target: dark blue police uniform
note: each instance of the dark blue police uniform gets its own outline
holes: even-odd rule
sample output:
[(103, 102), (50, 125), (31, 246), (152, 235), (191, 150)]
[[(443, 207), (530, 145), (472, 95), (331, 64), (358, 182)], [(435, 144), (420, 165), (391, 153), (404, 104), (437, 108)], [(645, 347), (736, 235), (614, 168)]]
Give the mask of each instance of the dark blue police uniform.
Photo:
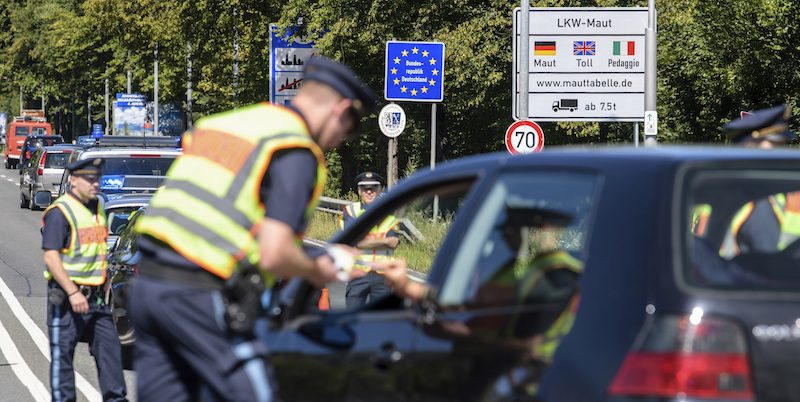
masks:
[[(276, 387), (266, 347), (260, 340), (233, 332), (225, 322), (223, 279), (190, 260), (167, 243), (145, 233), (139, 240), (139, 249), (142, 253), (138, 278), (131, 291), (128, 304), (136, 335), (134, 367), (137, 371), (138, 397), (150, 401), (191, 401), (200, 399), (242, 401), (270, 401), (276, 399)], [(259, 198), (264, 205), (265, 217), (284, 223), (296, 233), (303, 233), (308, 202), (314, 198), (313, 190), (317, 182), (318, 159), (308, 148), (294, 147), (275, 151), (261, 179)], [(353, 80), (344, 81), (342, 70), (350, 71), (344, 66), (320, 57), (306, 63), (305, 80), (323, 82), (347, 97), (353, 97), (354, 109), (373, 110), (373, 99), (362, 99), (362, 89), (356, 90), (352, 87), (361, 83)], [(302, 113), (290, 106), (286, 106), (303, 118)]]
[[(754, 202), (752, 209), (744, 219), (734, 236), (732, 228), (727, 235), (735, 237), (732, 241), (738, 250), (725, 250), (724, 254), (729, 258), (735, 253), (741, 254), (758, 252), (765, 253), (773, 253), (777, 251), (781, 230), (781, 219), (776, 215), (776, 210), (786, 206), (771, 205), (777, 201), (764, 198)], [(790, 130), (787, 119), (791, 116), (791, 108), (785, 104), (759, 110), (750, 114), (733, 120), (721, 127), (733, 143), (746, 146), (756, 145), (759, 141), (767, 141), (776, 144), (784, 144), (797, 137), (796, 133)]]
[[(137, 381), (146, 381), (158, 395), (138, 395), (148, 400), (171, 401), (194, 401), (204, 396), (221, 400), (271, 400), (277, 388), (266, 348), (260, 341), (229, 335), (223, 317), (222, 280), (217, 278), (216, 283), (212, 275), (156, 239), (143, 235), (139, 241), (139, 248), (143, 255), (142, 264), (166, 265), (185, 270), (196, 282), (156, 279), (140, 268), (140, 273), (130, 295), (129, 310), (134, 320)], [(311, 197), (311, 187), (297, 183), (312, 183), (316, 174), (316, 159), (310, 152), (297, 149), (277, 154), (263, 179), (261, 187), (261, 199), (265, 204), (267, 217), (283, 222), (296, 230), (302, 226), (305, 205), (297, 202), (286, 202), (287, 199), (307, 199)], [(165, 355), (161, 345), (165, 342), (170, 345), (171, 353)], [(174, 335), (179, 328), (191, 328), (192, 332), (184, 332), (179, 336)], [(151, 364), (151, 362), (167, 361), (173, 364)], [(148, 367), (147, 371), (139, 371), (138, 367)]]
[[(82, 292), (87, 297), (89, 308), (88, 313), (82, 314), (74, 312), (66, 294), (54, 278), (48, 281), (47, 323), (51, 349), (51, 388), (53, 401), (76, 401), (74, 368), (73, 364), (75, 348), (80, 341), (88, 342), (96, 363), (100, 388), (104, 401), (126, 401), (126, 391), (121, 358), (121, 348), (110, 308), (104, 302), (102, 286), (84, 286)], [(71, 225), (60, 208), (52, 208), (43, 215), (42, 246), (43, 250), (62, 250), (70, 247)], [(75, 162), (66, 168), (71, 171), (91, 170), (92, 159)], [(98, 210), (99, 204), (96, 199), (83, 204), (92, 214), (103, 213)]]

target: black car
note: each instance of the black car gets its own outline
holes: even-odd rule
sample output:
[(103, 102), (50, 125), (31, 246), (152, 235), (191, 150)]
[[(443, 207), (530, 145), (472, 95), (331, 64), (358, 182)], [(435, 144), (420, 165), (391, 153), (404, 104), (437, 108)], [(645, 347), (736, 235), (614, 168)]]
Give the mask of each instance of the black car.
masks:
[[(437, 165), (435, 170), (418, 173), (398, 184), (330, 242), (354, 245), (390, 213), (424, 236), (424, 241), (405, 236), (394, 256), (408, 258), (410, 267), (422, 274), (430, 290), (416, 303), (388, 294), (356, 309), (345, 309), (340, 286), (329, 286), (330, 307), (321, 308), (320, 291), (297, 279), (273, 290), (268, 317), (260, 321), (257, 333), (269, 348), (283, 401), (668, 401), (783, 401), (800, 400), (800, 258), (800, 241), (779, 247), (768, 253), (720, 255), (735, 216), (751, 202), (800, 191), (800, 153), (794, 150), (753, 150), (718, 147), (662, 147), (656, 148), (554, 149), (531, 155), (485, 154)], [(554, 277), (542, 282), (528, 263), (554, 248), (583, 267), (575, 285), (560, 286)], [(549, 217), (564, 217), (557, 239), (541, 232)], [(698, 210), (705, 210), (702, 234), (696, 227)], [(517, 233), (516, 243), (509, 241), (508, 233)]]
[(135, 212), (130, 213), (127, 218), (127, 222), (118, 233), (118, 238), (109, 252), (108, 259), (108, 274), (111, 278), (112, 284), (111, 289), (107, 294), (107, 302), (113, 312), (115, 325), (122, 347), (122, 354), (123, 368), (132, 369), (132, 354), (135, 337), (132, 324), (128, 315), (128, 306), (127, 302), (130, 286), (134, 283), (137, 273), (140, 256), (137, 244), (139, 234), (133, 230), (136, 221), (147, 213), (148, 204), (138, 208)]
[(46, 146), (50, 146), (65, 143), (62, 137), (58, 135), (32, 134), (27, 136), (21, 149), (20, 166), (27, 164), (31, 157), (31, 156), (36, 149)]

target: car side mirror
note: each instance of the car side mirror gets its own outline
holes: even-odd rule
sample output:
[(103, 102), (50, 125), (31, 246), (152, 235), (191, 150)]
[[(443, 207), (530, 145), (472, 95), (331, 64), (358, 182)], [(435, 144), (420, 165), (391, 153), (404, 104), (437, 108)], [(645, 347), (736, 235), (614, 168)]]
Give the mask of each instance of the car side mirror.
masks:
[(50, 191), (42, 190), (36, 192), (33, 199), (33, 202), (36, 207), (42, 208), (46, 208), (51, 204), (52, 200), (52, 196)]
[(286, 282), (279, 281), (272, 289), (272, 300), (270, 301), (269, 312), (273, 326), (277, 326), (304, 313), (308, 304), (308, 301), (315, 289), (310, 283), (300, 278), (294, 278)]

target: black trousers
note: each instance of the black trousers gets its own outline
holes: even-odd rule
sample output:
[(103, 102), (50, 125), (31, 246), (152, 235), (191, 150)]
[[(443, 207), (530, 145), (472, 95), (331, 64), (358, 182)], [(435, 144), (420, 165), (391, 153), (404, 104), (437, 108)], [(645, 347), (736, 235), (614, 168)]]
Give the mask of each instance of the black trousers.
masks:
[(383, 275), (371, 270), (366, 276), (352, 280), (346, 285), (346, 307), (351, 308), (361, 306), (365, 304), (369, 301), (375, 300), (376, 297), (391, 292), (385, 281)]

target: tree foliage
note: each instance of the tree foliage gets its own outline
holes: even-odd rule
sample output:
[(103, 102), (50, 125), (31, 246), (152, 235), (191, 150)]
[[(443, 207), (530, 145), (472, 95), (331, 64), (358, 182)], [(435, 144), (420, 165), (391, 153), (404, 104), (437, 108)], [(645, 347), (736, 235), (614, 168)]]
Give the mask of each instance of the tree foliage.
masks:
[[(132, 91), (154, 97), (154, 64), (157, 51), (160, 102), (180, 102), (187, 108), (187, 81), (192, 81), (192, 119), (231, 108), (266, 100), (269, 89), (269, 24), (301, 26), (323, 53), (349, 64), (382, 99), (385, 41), (442, 41), (445, 45), (445, 98), (434, 115), (431, 104), (403, 102), (409, 124), (398, 140), (399, 172), (408, 173), (430, 164), (432, 126), (436, 126), (435, 151), (438, 161), (479, 153), (504, 151), (503, 134), (511, 123), (512, 11), (519, 3), (502, 0), (447, 0), (390, 2), (371, 0), (0, 0), (0, 109), (11, 116), (19, 111), (19, 92), (22, 88), (25, 107), (36, 107), (43, 94), (49, 119), (78, 119), (77, 127), (87, 127), (89, 101), (93, 119), (102, 118), (106, 77), (111, 93), (125, 92), (130, 71)], [(743, 112), (782, 103), (797, 105), (800, 74), (799, 13), (798, 0), (658, 0), (658, 102), (660, 142), (692, 142), (725, 141), (718, 126)], [(362, 121), (364, 135), (327, 156), (337, 177), (331, 180), (331, 192), (346, 191), (353, 175), (363, 170), (384, 171), (388, 158), (388, 139), (379, 132), (374, 114)], [(632, 123), (544, 123), (547, 145), (586, 143), (631, 142)], [(531, 2), (533, 7), (647, 7), (645, 0), (555, 0)], [(68, 139), (86, 132), (63, 122), (58, 128)], [(186, 70), (191, 62), (191, 78)]]

